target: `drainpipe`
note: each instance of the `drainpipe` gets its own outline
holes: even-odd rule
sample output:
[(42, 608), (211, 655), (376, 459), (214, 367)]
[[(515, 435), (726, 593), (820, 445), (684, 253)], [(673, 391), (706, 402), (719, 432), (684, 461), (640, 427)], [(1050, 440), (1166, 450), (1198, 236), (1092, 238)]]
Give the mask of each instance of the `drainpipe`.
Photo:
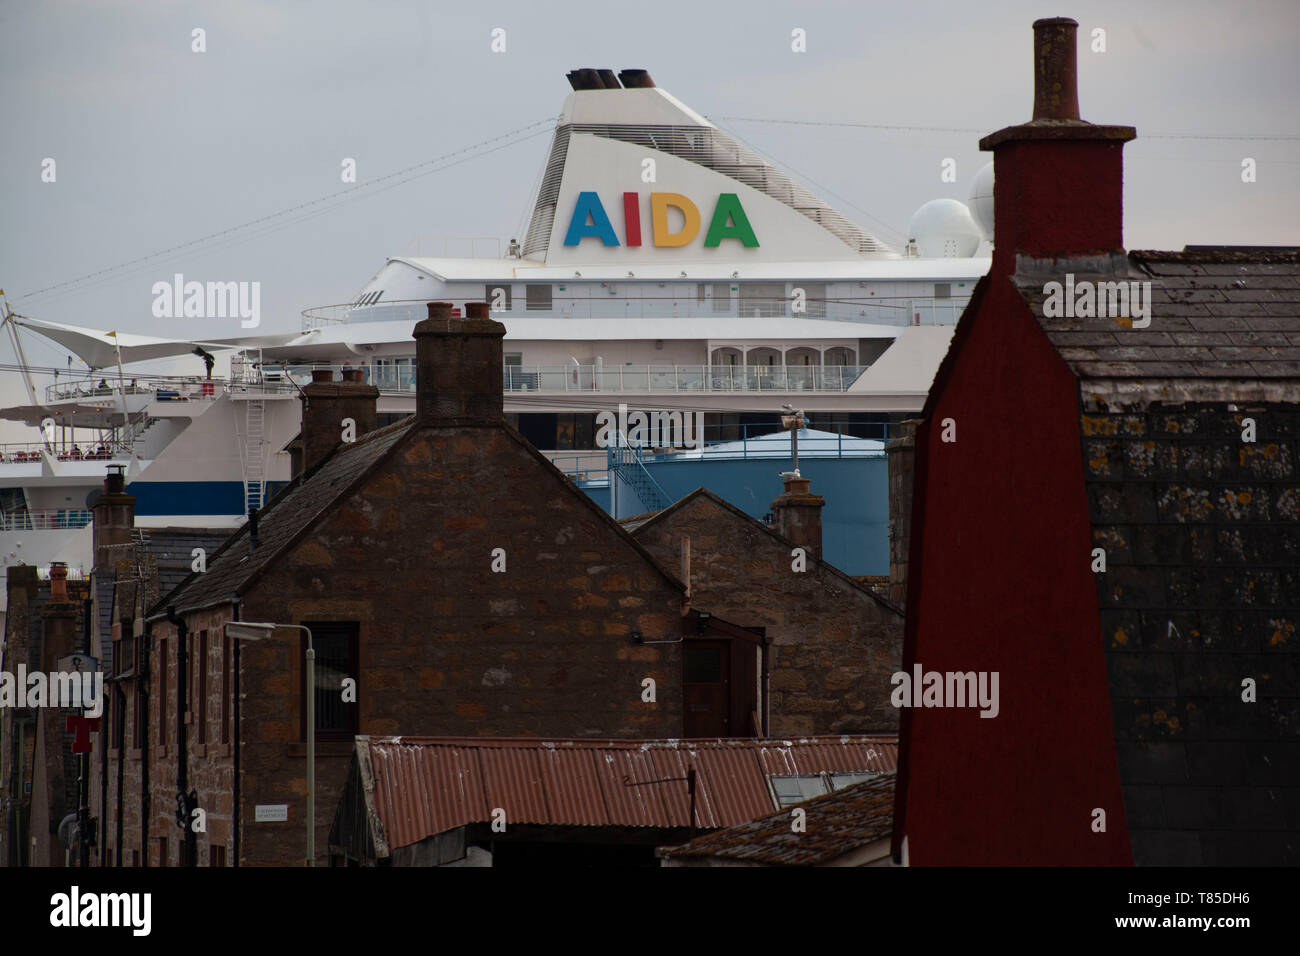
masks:
[[(175, 605), (169, 605), (166, 609), (166, 618), (176, 628), (178, 648), (177, 699), (177, 784), (178, 806), (188, 807), (188, 744), (185, 711), (187, 703), (187, 679), (188, 675), (187, 630), (185, 621), (177, 615)], [(191, 867), (195, 865), (196, 839), (187, 814), (183, 814), (178, 821), (182, 825), (185, 836), (181, 856), (181, 866)]]
[(124, 742), (125, 695), (121, 683), (114, 683), (114, 699), (118, 718), (115, 729), (114, 740), (118, 754), (117, 764), (116, 803), (115, 813), (116, 819), (115, 867), (122, 868), (123, 850), (123, 805), (124, 765), (126, 757)]
[[(149, 867), (149, 827), (151, 802), (149, 784), (150, 779), (149, 754), (151, 733), (148, 716), (153, 694), (151, 659), (152, 647), (152, 624), (146, 619), (143, 630), (143, 639), (144, 651), (141, 655), (141, 673), (137, 679), (143, 681), (145, 689), (143, 713), (139, 718), (144, 721), (144, 730), (142, 734), (141, 761), (141, 862), (144, 867)], [(160, 860), (160, 866), (166, 866), (166, 861)]]
[[(108, 752), (109, 746), (108, 735), (107, 731), (100, 735), (101, 743), (101, 775), (99, 835), (99, 858), (101, 866), (107, 866), (106, 853), (107, 830), (108, 764)], [(109, 709), (105, 723), (111, 727), (111, 709)]]
[[(80, 775), (78, 790), (79, 806), (78, 829), (79, 867), (89, 868), (90, 848), (88, 842), (88, 834), (90, 821), (89, 794), (89, 777), (91, 754), (81, 753), (78, 760)], [(91, 599), (87, 598), (83, 601), (82, 651), (88, 656), (91, 652), (91, 639), (93, 620), (93, 607)]]
[(770, 685), (769, 650), (772, 640), (766, 633), (765, 627), (761, 652), (761, 679), (763, 691), (763, 704), (762, 731), (765, 738), (770, 738), (771, 734), (770, 725)]
[[(233, 782), (233, 866), (240, 867), (240, 806), (241, 798), (240, 775), (240, 740), (241, 736), (240, 713), (240, 640), (233, 640), (234, 648), (234, 679), (233, 683), (234, 701), (232, 734), (234, 739)], [(240, 620), (239, 608), (237, 604), (234, 609), (234, 620)]]

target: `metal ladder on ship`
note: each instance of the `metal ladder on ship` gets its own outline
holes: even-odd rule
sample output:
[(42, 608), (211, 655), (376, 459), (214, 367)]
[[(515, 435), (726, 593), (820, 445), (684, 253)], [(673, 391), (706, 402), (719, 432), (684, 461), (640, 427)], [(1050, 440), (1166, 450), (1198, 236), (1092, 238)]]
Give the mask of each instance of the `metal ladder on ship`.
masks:
[(240, 415), (235, 413), (237, 437), (239, 442), (243, 475), (246, 514), (255, 509), (261, 509), (265, 500), (265, 411), (264, 384), (261, 377), (261, 350), (257, 349), (252, 373), (248, 372), (249, 358), (246, 352), (239, 353), (238, 360), (232, 358), (232, 385), (239, 379), (246, 395), (243, 436), (238, 435)]

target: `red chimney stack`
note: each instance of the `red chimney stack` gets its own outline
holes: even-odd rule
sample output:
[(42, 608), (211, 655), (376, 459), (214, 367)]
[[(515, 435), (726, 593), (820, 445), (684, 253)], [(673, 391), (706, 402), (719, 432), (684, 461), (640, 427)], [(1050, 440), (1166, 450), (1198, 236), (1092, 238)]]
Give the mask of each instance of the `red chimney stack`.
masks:
[(995, 235), (992, 273), (1005, 275), (1016, 271), (1015, 259), (1018, 254), (1036, 258), (1064, 258), (1122, 252), (1122, 146), (1137, 136), (1133, 127), (1096, 125), (1080, 120), (1077, 94), (1076, 21), (1065, 17), (1035, 21), (1035, 90), (1033, 119), (1028, 123), (999, 130), (980, 140), (980, 149), (994, 152), (995, 171), (994, 198)]

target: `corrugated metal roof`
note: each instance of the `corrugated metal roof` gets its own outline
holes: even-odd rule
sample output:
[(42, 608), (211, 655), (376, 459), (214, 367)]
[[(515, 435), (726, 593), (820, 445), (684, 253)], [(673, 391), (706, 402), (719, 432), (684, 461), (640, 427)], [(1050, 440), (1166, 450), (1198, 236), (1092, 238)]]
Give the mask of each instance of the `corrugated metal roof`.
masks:
[(763, 865), (807, 866), (827, 863), (855, 850), (889, 837), (892, 831), (895, 773), (891, 773), (798, 804), (805, 811), (804, 830), (797, 832), (792, 829), (790, 808), (697, 838), (682, 846), (659, 849), (659, 856), (666, 858), (719, 858)]
[[(685, 781), (660, 782), (667, 778), (685, 777), (689, 766), (697, 770), (697, 825), (705, 829), (732, 826), (775, 810), (766, 775), (773, 773), (811, 774), (841, 771), (893, 771), (897, 764), (897, 735), (848, 735), (784, 740), (735, 739), (619, 741), (572, 739), (357, 737), (358, 754), (370, 770), (375, 815), (383, 830), (381, 842), (392, 848), (411, 845), (436, 834), (471, 823), (490, 822), (494, 808), (505, 809), (507, 824), (649, 827), (688, 827), (690, 805)], [(625, 786), (625, 778), (645, 786)]]

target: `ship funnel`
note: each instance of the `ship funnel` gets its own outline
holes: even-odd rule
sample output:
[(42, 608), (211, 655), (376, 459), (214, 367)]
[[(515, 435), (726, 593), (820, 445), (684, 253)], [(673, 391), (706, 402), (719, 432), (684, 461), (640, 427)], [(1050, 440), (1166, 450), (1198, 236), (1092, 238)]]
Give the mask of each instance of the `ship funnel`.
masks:
[(655, 83), (646, 69), (624, 69), (619, 72), (618, 78), (624, 87), (629, 89), (636, 88), (655, 88)]
[[(582, 68), (569, 72), (567, 76), (572, 88), (576, 91), (594, 90), (607, 88), (605, 82), (601, 75), (602, 71), (592, 68)], [(610, 73), (611, 79), (613, 76), (612, 71), (603, 71)], [(616, 81), (613, 88), (617, 88)]]

